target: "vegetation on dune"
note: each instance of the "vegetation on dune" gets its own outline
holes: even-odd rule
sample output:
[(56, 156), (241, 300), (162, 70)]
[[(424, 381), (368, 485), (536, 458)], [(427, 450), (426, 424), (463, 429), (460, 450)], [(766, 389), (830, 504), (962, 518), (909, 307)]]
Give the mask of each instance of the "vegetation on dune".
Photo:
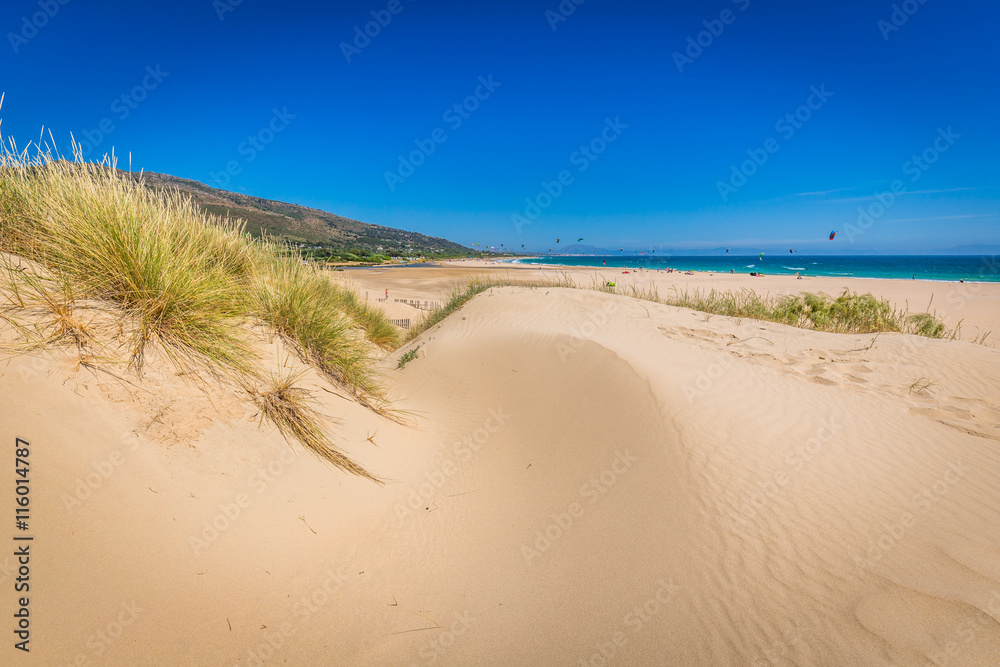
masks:
[[(294, 346), (304, 360), (312, 364), (330, 378), (349, 387), (361, 401), (375, 408), (385, 403), (385, 396), (374, 369), (370, 343), (372, 335), (382, 346), (391, 347), (398, 343), (396, 329), (377, 311), (363, 307), (355, 295), (347, 296), (347, 291), (320, 272), (297, 262), (268, 252), (254, 280), (255, 311), (258, 317)], [(368, 338), (363, 334), (371, 331)]]
[[(734, 291), (675, 291), (663, 298), (655, 287), (619, 286), (596, 277), (590, 289), (611, 294), (624, 295), (643, 300), (741, 319), (752, 319), (775, 322), (806, 329), (855, 334), (886, 332), (910, 333), (932, 338), (943, 338), (946, 334), (945, 326), (935, 315), (928, 313), (912, 315), (895, 308), (887, 301), (868, 294), (858, 294), (847, 291), (835, 298), (822, 294), (808, 294), (780, 297), (762, 296), (749, 289)], [(492, 287), (513, 286), (534, 288), (545, 287), (578, 287), (568, 275), (562, 274), (559, 278), (547, 281), (520, 281), (507, 278), (473, 278), (466, 285), (455, 288), (450, 300), (411, 329), (406, 340), (412, 340), (460, 308), (476, 295)]]
[(886, 300), (877, 298), (870, 294), (857, 294), (847, 290), (838, 297), (810, 293), (780, 297), (761, 295), (749, 289), (733, 291), (674, 291), (666, 297), (661, 297), (655, 288), (639, 288), (630, 285), (626, 290), (604, 286), (603, 291), (631, 296), (641, 299), (724, 316), (775, 322), (795, 327), (840, 333), (860, 334), (886, 332), (910, 333), (938, 339), (945, 335), (945, 326), (935, 315), (924, 313), (913, 315), (895, 308)]
[(725, 316), (770, 321), (802, 328), (841, 333), (862, 334), (884, 332), (910, 333), (940, 339), (944, 334), (944, 325), (933, 315), (926, 313), (910, 316), (904, 311), (898, 310), (886, 300), (877, 298), (870, 294), (859, 294), (847, 291), (835, 298), (822, 294), (805, 294), (775, 298), (761, 295), (747, 289), (737, 291), (721, 292), (713, 290), (707, 293), (698, 292), (676, 292), (665, 299), (651, 298), (662, 303)]
[(397, 369), (403, 369), (409, 362), (414, 360), (417, 357), (419, 349), (422, 345), (417, 345), (400, 356), (397, 365)]
[[(271, 241), (253, 239), (241, 226), (207, 213), (178, 191), (154, 191), (108, 162), (96, 164), (55, 160), (45, 151), (32, 158), (11, 146), (0, 151), (0, 252), (5, 253), (0, 273), (0, 289), (7, 301), (0, 314), (20, 335), (20, 341), (6, 344), (13, 350), (71, 342), (80, 349), (81, 362), (122, 361), (140, 374), (151, 351), (163, 351), (181, 372), (207, 372), (238, 385), (257, 401), (261, 415), (290, 437), (346, 471), (376, 479), (337, 451), (323, 435), (322, 420), (288, 379), (269, 380), (255, 351), (252, 325), (264, 324), (290, 343), (302, 359), (350, 390), (362, 403), (382, 411), (387, 400), (374, 366), (377, 348), (393, 349), (400, 343), (397, 331), (380, 311), (359, 300), (357, 295)], [(100, 351), (101, 357), (91, 356), (90, 347)]]
[(369, 479), (379, 484), (384, 484), (383, 480), (372, 474), (339, 451), (331, 442), (322, 428), (322, 416), (312, 407), (309, 392), (294, 385), (296, 376), (270, 376), (265, 382), (263, 388), (254, 389), (253, 396), (262, 416), (277, 426), (280, 432), (287, 438), (296, 440), (323, 459), (346, 471)]
[(428, 313), (425, 318), (410, 328), (404, 342), (409, 342), (424, 332), (440, 322), (469, 302), (472, 298), (490, 288), (507, 286), (533, 288), (574, 287), (572, 280), (564, 273), (560, 278), (547, 281), (519, 281), (501, 277), (475, 277), (471, 279), (464, 285), (459, 285), (455, 287), (449, 300), (440, 307)]

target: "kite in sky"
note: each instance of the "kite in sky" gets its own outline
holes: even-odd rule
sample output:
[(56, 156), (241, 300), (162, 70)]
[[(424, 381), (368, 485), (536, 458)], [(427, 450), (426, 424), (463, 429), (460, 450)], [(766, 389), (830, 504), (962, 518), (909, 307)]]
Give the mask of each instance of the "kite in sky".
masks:
[(762, 261), (763, 257), (765, 253), (761, 252), (759, 256), (759, 261)]
[(579, 237), (577, 242), (581, 242), (583, 241), (583, 237)]
[(829, 240), (834, 240), (835, 235), (836, 237), (837, 231), (835, 230), (833, 231), (831, 231), (829, 236)]

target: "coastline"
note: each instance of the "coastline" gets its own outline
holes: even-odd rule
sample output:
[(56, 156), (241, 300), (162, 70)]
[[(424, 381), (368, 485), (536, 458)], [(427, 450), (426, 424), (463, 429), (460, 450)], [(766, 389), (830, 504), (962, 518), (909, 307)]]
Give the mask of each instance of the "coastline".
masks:
[(624, 288), (653, 288), (665, 296), (673, 290), (730, 291), (751, 290), (762, 296), (780, 297), (815, 291), (837, 297), (846, 290), (887, 299), (897, 309), (914, 314), (924, 312), (936, 313), (950, 330), (961, 326), (960, 340), (973, 340), (990, 331), (1000, 336), (1000, 282), (964, 282), (851, 277), (803, 276), (800, 281), (793, 275), (770, 274), (756, 277), (743, 274), (696, 272), (691, 275), (676, 271), (636, 270), (616, 267), (587, 268), (552, 265), (532, 265), (494, 264), (480, 260), (465, 260), (457, 262), (441, 262), (432, 267), (411, 267), (407, 270), (389, 272), (377, 269), (359, 269), (350, 271), (350, 282), (372, 299), (389, 288), (392, 318), (421, 318), (422, 310), (405, 308), (391, 300), (398, 298), (420, 301), (445, 302), (455, 287), (476, 276), (507, 276), (515, 280), (536, 281), (569, 277), (577, 287), (589, 288), (611, 281)]

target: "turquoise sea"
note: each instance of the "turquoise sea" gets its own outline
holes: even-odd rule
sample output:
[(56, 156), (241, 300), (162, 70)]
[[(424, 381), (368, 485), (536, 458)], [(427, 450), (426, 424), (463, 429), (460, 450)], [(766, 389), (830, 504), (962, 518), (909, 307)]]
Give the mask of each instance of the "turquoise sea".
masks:
[(797, 272), (807, 276), (825, 276), (890, 279), (981, 282), (1000, 282), (1000, 256), (817, 256), (775, 253), (758, 256), (656, 256), (650, 255), (634, 256), (549, 256), (512, 259), (515, 264), (545, 264), (572, 267), (591, 267), (664, 269), (669, 268), (684, 271), (748, 274), (756, 271), (768, 275), (793, 275)]

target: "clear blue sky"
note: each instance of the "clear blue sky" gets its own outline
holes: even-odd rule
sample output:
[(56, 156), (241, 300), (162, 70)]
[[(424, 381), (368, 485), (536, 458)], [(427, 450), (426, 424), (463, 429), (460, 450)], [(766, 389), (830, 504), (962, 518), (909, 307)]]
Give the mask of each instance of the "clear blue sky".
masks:
[[(259, 196), (313, 206), (365, 221), (443, 236), (458, 242), (546, 249), (560, 239), (616, 248), (741, 246), (830, 250), (828, 231), (838, 228), (837, 249), (930, 252), (962, 244), (1000, 244), (999, 5), (985, 0), (896, 2), (871, 0), (824, 3), (758, 0), (581, 3), (548, 1), (483, 3), (408, 0), (323, 3), (267, 0), (166, 1), (8, 0), (0, 11), (4, 137), (25, 144), (49, 129), (66, 153), (70, 135), (92, 139), (91, 160), (114, 148), (124, 165), (172, 174)], [(859, 206), (878, 214), (859, 225)]]

